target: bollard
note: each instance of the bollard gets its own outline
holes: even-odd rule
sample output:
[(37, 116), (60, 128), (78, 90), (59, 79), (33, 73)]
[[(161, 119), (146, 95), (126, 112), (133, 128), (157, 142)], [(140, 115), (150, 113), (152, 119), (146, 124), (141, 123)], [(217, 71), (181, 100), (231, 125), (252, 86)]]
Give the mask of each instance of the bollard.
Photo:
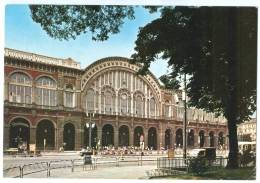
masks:
[(96, 158), (95, 161), (95, 169), (97, 169), (97, 164), (98, 158)]
[(71, 160), (72, 167), (71, 172), (74, 172), (74, 160)]
[(25, 166), (20, 167), (22, 166), (19, 166), (20, 172), (20, 178), (23, 178), (23, 167)]
[(93, 158), (93, 168), (96, 169), (96, 158)]
[(142, 165), (142, 153), (141, 155), (141, 167)]
[(48, 163), (47, 161), (47, 177), (50, 177), (50, 166), (51, 162)]
[(118, 159), (119, 158), (115, 157), (116, 163), (116, 168), (118, 164)]
[(120, 158), (116, 157), (116, 166), (119, 167), (119, 159)]

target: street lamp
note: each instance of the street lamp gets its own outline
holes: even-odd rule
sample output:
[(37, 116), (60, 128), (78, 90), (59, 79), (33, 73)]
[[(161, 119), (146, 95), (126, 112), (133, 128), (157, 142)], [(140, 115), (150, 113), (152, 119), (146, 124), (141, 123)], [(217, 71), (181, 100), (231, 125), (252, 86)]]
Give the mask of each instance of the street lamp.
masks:
[(86, 123), (86, 128), (90, 129), (89, 130), (89, 145), (90, 151), (92, 149), (91, 140), (91, 136), (92, 128), (96, 127), (95, 126), (95, 124), (96, 123), (92, 122), (92, 118), (94, 117), (94, 113), (87, 113), (87, 116), (90, 117), (90, 121)]
[(183, 146), (184, 146), (183, 151), (183, 156), (186, 160), (187, 152), (187, 109), (186, 94), (186, 74), (184, 74), (184, 93), (183, 97), (184, 105), (184, 134), (183, 141), (184, 139)]

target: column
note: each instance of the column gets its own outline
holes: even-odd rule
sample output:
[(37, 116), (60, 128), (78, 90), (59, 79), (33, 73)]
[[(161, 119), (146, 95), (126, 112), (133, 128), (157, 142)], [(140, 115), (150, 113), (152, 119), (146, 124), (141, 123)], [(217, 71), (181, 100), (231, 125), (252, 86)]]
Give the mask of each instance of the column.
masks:
[(82, 138), (84, 137), (84, 129), (82, 129), (80, 125), (79, 126), (75, 126), (75, 149), (76, 151), (79, 150), (84, 146), (83, 143), (84, 142)]
[(81, 88), (81, 81), (78, 77), (76, 80), (75, 88), (74, 92), (75, 92), (74, 94), (75, 98), (75, 102), (74, 104), (76, 109), (78, 110), (82, 109), (82, 108), (81, 104), (82, 105), (80, 97), (81, 93), (79, 92)]
[(171, 143), (173, 150), (176, 146), (176, 132), (175, 128), (172, 128), (171, 133), (171, 135), (172, 139), (170, 140), (172, 140)]
[(98, 126), (97, 129), (97, 137), (99, 141), (100, 139), (101, 146), (103, 146), (102, 141), (102, 130), (101, 126)]
[[(165, 147), (165, 132), (162, 131), (161, 138), (161, 147)], [(170, 148), (171, 146), (171, 141), (170, 143)]]
[(30, 130), (30, 142), (28, 143), (32, 144), (36, 144), (36, 127), (31, 127)]
[(98, 86), (99, 90), (98, 89), (99, 97), (98, 98), (99, 102), (98, 100), (99, 106), (99, 113), (101, 114), (102, 113), (101, 106), (101, 97), (102, 99), (101, 94), (102, 96), (101, 89), (101, 77), (99, 77), (99, 88)]
[(144, 146), (147, 147), (148, 145), (148, 128), (144, 128)]
[(144, 88), (145, 92), (144, 90), (145, 100), (145, 118), (148, 118), (149, 114), (148, 116), (148, 112), (147, 108), (148, 104), (147, 100), (148, 98), (147, 90), (147, 86), (148, 85), (144, 84)]
[(143, 113), (145, 118), (147, 118), (148, 114), (147, 116), (147, 99), (145, 95), (144, 100), (144, 112)]
[(160, 125), (159, 133), (157, 139), (157, 147), (160, 151), (160, 147), (164, 147), (165, 145), (165, 135), (163, 131), (164, 131), (162, 125)]
[(199, 142), (198, 144), (199, 138), (198, 134), (195, 130), (194, 135), (194, 147), (197, 148), (199, 147)]
[(209, 135), (207, 133), (204, 137), (204, 147), (209, 147), (210, 143), (209, 141), (210, 141)]
[(134, 116), (134, 110), (133, 101), (134, 103), (133, 93), (131, 93), (131, 115)]
[(160, 150), (162, 146), (163, 148), (164, 146), (164, 138), (165, 140), (163, 133), (160, 131), (159, 135), (158, 133), (157, 142), (157, 149)]
[(37, 98), (36, 93), (36, 82), (34, 81), (32, 81), (32, 86), (31, 93), (32, 91), (31, 96), (31, 100), (32, 104), (36, 103), (36, 96)]
[(8, 100), (9, 102), (9, 81), (6, 77), (5, 79), (6, 79), (4, 83), (4, 100)]
[(61, 128), (56, 128), (56, 135), (55, 133), (56, 138), (55, 149), (58, 150), (59, 150), (60, 147), (63, 147), (63, 129), (64, 131), (63, 127), (59, 127)]
[(128, 130), (130, 130), (129, 137), (129, 145), (131, 146), (135, 144), (133, 144), (134, 138), (134, 132), (132, 128), (130, 129)]
[(171, 129), (170, 136), (170, 147), (168, 148), (172, 148), (170, 149), (174, 148), (175, 139), (174, 134)]
[(118, 115), (119, 115), (121, 111), (117, 109), (119, 109), (118, 97), (118, 93), (116, 93), (115, 101), (115, 105), (114, 108), (115, 106), (115, 111), (114, 112)]
[(117, 147), (118, 147), (118, 137), (119, 139), (118, 135), (119, 137), (118, 127), (117, 125), (114, 129), (114, 146)]
[(218, 137), (215, 133), (214, 136), (214, 147), (216, 147), (217, 149), (218, 145)]
[(10, 136), (9, 131), (10, 133), (10, 127), (7, 125), (5, 125), (4, 130), (4, 138), (3, 136), (4, 140), (3, 138), (4, 142), (3, 146), (4, 144), (4, 149), (10, 148), (9, 147), (9, 142), (10, 144), (9, 140)]

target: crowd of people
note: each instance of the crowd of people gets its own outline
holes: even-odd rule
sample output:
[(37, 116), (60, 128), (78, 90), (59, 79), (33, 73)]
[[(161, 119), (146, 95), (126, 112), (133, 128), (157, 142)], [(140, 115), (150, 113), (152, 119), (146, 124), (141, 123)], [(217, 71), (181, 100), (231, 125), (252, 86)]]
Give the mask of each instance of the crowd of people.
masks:
[[(111, 146), (102, 146), (104, 147), (96, 148), (91, 149), (93, 150), (95, 154), (104, 155), (114, 155), (118, 156), (129, 155), (142, 155), (140, 154), (146, 155), (150, 155), (167, 154), (169, 148), (166, 148), (162, 147), (158, 150), (156, 150), (152, 147), (149, 147), (147, 146), (143, 149), (137, 146), (124, 146), (116, 148), (117, 147)], [(224, 154), (227, 152), (226, 147), (217, 147), (216, 150), (217, 154), (222, 155), (220, 154)], [(174, 150), (174, 154), (179, 155), (183, 154), (183, 148), (181, 147), (176, 147), (171, 149)], [(90, 151), (90, 148), (88, 147), (84, 148), (82, 148), (81, 151), (82, 152)], [(187, 152), (192, 151), (193, 148), (187, 148)]]
[[(117, 147), (111, 146), (104, 146), (100, 148), (99, 149), (95, 148), (92, 149), (96, 152), (97, 152), (101, 155), (140, 155), (142, 152), (144, 155), (153, 154), (157, 152), (157, 151), (152, 148), (154, 147), (150, 147), (150, 149), (148, 146), (143, 149), (139, 148), (141, 147), (133, 146), (124, 146), (116, 148)], [(82, 148), (81, 152), (82, 151), (88, 151), (90, 150), (89, 147), (85, 147), (87, 148)]]

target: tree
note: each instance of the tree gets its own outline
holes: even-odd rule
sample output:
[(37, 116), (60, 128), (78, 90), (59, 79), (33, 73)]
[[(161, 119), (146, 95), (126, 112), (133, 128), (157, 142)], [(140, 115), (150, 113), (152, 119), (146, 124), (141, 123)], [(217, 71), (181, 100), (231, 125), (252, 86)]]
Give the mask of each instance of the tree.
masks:
[(257, 8), (230, 8), (217, 7), (213, 8), (205, 7), (196, 8), (188, 7), (164, 7), (160, 9), (161, 13), (161, 17), (153, 21), (140, 29), (136, 43), (135, 49), (136, 53), (132, 55), (134, 63), (141, 63), (143, 66), (139, 73), (146, 74), (151, 63), (159, 57), (168, 60), (168, 64), (172, 69), (171, 73), (162, 77), (162, 79), (168, 88), (179, 87), (179, 82), (175, 77), (181, 74), (188, 74), (190, 77), (187, 87), (188, 96), (190, 97), (189, 105), (204, 109), (209, 112), (214, 112), (218, 115), (222, 114), (226, 117), (229, 134), (229, 157), (228, 168), (237, 168), (238, 164), (237, 159), (238, 155), (237, 124), (249, 119), (256, 109), (256, 80), (257, 36)]
[(55, 38), (62, 40), (74, 39), (82, 33), (91, 32), (92, 34), (92, 39), (102, 41), (107, 40), (110, 34), (115, 34), (119, 32), (119, 28), (124, 22), (124, 18), (134, 19), (134, 11), (132, 6), (94, 6), (72, 5), (30, 5), (29, 7), (31, 11), (31, 17), (36, 23), (40, 23), (41, 27), (45, 30), (50, 37)]

